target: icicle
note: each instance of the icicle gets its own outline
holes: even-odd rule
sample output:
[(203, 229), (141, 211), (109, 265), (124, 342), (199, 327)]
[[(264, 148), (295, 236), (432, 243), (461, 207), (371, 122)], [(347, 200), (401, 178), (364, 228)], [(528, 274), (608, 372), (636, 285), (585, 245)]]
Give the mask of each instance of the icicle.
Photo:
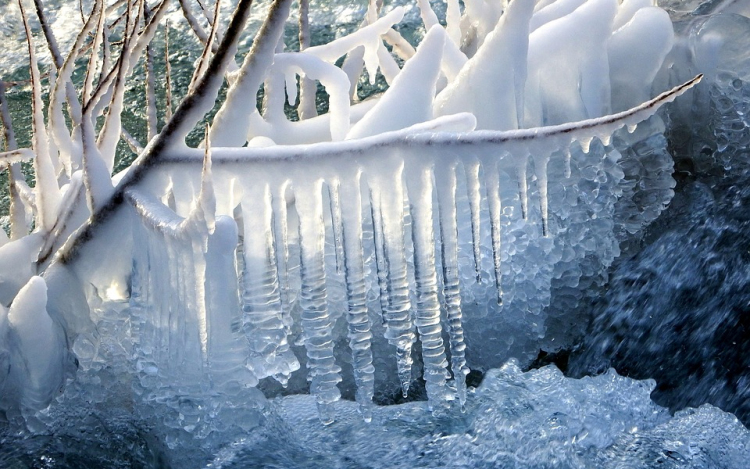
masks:
[(209, 363), (209, 332), (208, 313), (206, 305), (206, 266), (207, 234), (204, 227), (196, 232), (192, 229), (185, 249), (192, 250), (192, 259), (188, 260), (189, 264), (183, 267), (190, 274), (191, 280), (184, 285), (190, 289), (189, 293), (188, 310), (196, 316), (191, 318), (197, 327), (197, 337), (199, 345), (200, 361), (204, 370), (208, 371)]
[(367, 285), (365, 281), (362, 223), (362, 205), (360, 189), (360, 180), (361, 174), (345, 175), (347, 184), (340, 186), (342, 231), (348, 310), (347, 316), (349, 345), (352, 352), (352, 365), (357, 388), (356, 397), (360, 411), (365, 421), (369, 422), (372, 418), (372, 400), (374, 393), (374, 370), (371, 343), (372, 334), (367, 305)]
[(568, 179), (571, 177), (571, 153), (570, 144), (567, 144), (563, 146), (563, 151), (565, 159), (565, 178)]
[(600, 140), (605, 147), (610, 145), (612, 136), (612, 134), (604, 134), (600, 136), (599, 135)]
[(517, 166), (517, 174), (519, 189), (519, 196), (521, 205), (522, 217), (525, 220), (528, 216), (528, 186), (527, 175), (528, 155), (524, 154), (525, 155), (514, 155), (512, 156), (518, 159)]
[(50, 317), (47, 308), (47, 285), (42, 277), (33, 276), (17, 294), (8, 311), (7, 320), (17, 352), (11, 365), (9, 381), (17, 383), (18, 388), (18, 398), (22, 407), (33, 409), (42, 409), (57, 395), (64, 381), (65, 358), (66, 352), (65, 335), (57, 322)]
[(374, 203), (374, 195), (371, 190), (370, 195), (370, 205), (373, 230), (373, 238), (375, 250), (375, 258), (378, 283), (380, 292), (379, 297), (383, 324), (386, 324), (386, 313), (388, 309), (389, 298), (388, 293), (387, 268), (385, 257), (385, 246), (383, 229), (382, 214), (380, 207)]
[[(282, 307), (288, 305), (289, 285), (289, 275), (288, 271), (289, 255), (289, 250), (287, 214), (287, 204), (286, 191), (289, 186), (288, 182), (284, 182), (275, 188), (272, 194), (272, 208), (274, 231), (274, 236), (276, 247), (278, 278), (281, 290), (281, 295)], [(283, 321), (287, 328), (287, 333), (291, 333), (291, 323), (292, 319), (288, 316), (288, 312), (284, 307), (283, 316)]]
[(375, 210), (380, 212), (383, 231), (384, 258), (387, 272), (388, 304), (384, 314), (386, 323), (386, 337), (397, 350), (397, 367), (403, 394), (407, 396), (411, 381), (412, 348), (415, 338), (411, 316), (411, 305), (404, 242), (404, 190), (402, 182), (403, 162), (393, 171), (383, 171), (370, 181), (373, 194), (371, 202)]
[(328, 191), (333, 234), (334, 246), (336, 261), (336, 272), (341, 273), (343, 265), (343, 227), (341, 209), (341, 203), (339, 191), (341, 185), (339, 179), (335, 179), (328, 184)]
[(485, 182), (489, 212), (495, 279), (495, 283), (497, 291), (497, 301), (500, 306), (502, 303), (502, 272), (501, 268), (502, 248), (501, 240), (502, 232), (501, 223), (502, 203), (500, 193), (499, 167), (495, 164), (485, 168)]
[(424, 365), (424, 377), (426, 384), (429, 405), (431, 409), (438, 409), (444, 406), (446, 401), (452, 399), (446, 386), (447, 364), (440, 317), (435, 254), (435, 235), (433, 229), (433, 190), (432, 171), (429, 166), (419, 163), (413, 167), (407, 167), (406, 172), (412, 222), (412, 234), (414, 249), (414, 265), (417, 299), (415, 321), (422, 346), (422, 354)]
[(297, 98), (297, 75), (293, 73), (289, 74), (285, 74), (285, 86), (287, 98), (287, 104), (290, 106), (294, 106), (296, 102)]
[(258, 378), (273, 376), (276, 380), (285, 385), (292, 372), (299, 368), (298, 362), (289, 349), (287, 328), (283, 316), (276, 263), (271, 194), (267, 184), (256, 184), (246, 189), (242, 204), (242, 218), (244, 230), (243, 242), (244, 262), (242, 293), (243, 322), (250, 349), (248, 364)]
[(578, 140), (579, 143), (583, 152), (583, 153), (588, 154), (590, 150), (590, 146), (593, 139), (593, 137), (583, 137)]
[(207, 317), (209, 328), (208, 346), (210, 371), (215, 382), (218, 374), (225, 380), (233, 380), (247, 386), (256, 386), (259, 380), (245, 365), (246, 341), (236, 330), (235, 324), (241, 320), (236, 286), (238, 282), (234, 259), (238, 236), (237, 224), (231, 217), (221, 216), (216, 219), (216, 228), (214, 234), (209, 237), (206, 258), (206, 269), (211, 275), (206, 278), (206, 291)]
[(474, 264), (477, 283), (481, 283), (481, 225), (480, 221), (481, 215), (481, 205), (480, 179), (479, 175), (480, 167), (479, 161), (475, 160), (465, 165), (465, 169), (467, 181), (467, 188), (471, 217), (472, 243), (474, 258)]
[(638, 124), (628, 124), (627, 127), (627, 132), (631, 134), (635, 132), (638, 126)]
[(323, 221), (322, 190), (322, 180), (317, 180), (301, 186), (295, 186), (295, 206), (299, 215), (301, 288), (300, 293), (301, 319), (307, 356), (308, 380), (311, 381), (310, 392), (316, 396), (320, 419), (325, 425), (334, 422), (333, 403), (339, 400), (340, 394), (336, 384), (341, 381), (340, 367), (335, 363), (333, 337), (333, 322), (330, 317), (327, 305), (326, 277), (324, 252), (325, 246), (325, 227)]
[(466, 401), (466, 384), (465, 380), (469, 370), (466, 364), (464, 334), (462, 323), (460, 280), (458, 257), (458, 232), (456, 198), (456, 192), (457, 182), (455, 165), (436, 167), (436, 183), (439, 211), (441, 250), (443, 273), (443, 293), (446, 309), (451, 355), (451, 368), (459, 402), (463, 409)]
[(548, 236), (549, 233), (548, 228), (548, 181), (547, 168), (551, 155), (547, 153), (541, 153), (535, 152), (533, 156), (534, 164), (534, 169), (539, 192), (542, 221), (542, 228), (543, 236)]

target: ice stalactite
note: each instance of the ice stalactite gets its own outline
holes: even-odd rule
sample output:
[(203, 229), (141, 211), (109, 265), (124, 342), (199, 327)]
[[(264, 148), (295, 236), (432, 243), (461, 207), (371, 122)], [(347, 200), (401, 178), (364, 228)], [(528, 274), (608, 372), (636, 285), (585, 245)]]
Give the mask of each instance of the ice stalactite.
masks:
[(409, 282), (407, 276), (407, 263), (404, 244), (404, 214), (403, 209), (404, 191), (402, 179), (403, 163), (393, 156), (382, 172), (368, 179), (371, 190), (371, 202), (375, 214), (373, 221), (376, 239), (382, 239), (383, 266), (384, 272), (377, 273), (384, 276), (387, 293), (387, 303), (383, 314), (386, 330), (386, 338), (396, 348), (398, 376), (401, 384), (403, 395), (407, 397), (412, 377), (412, 347), (415, 340), (411, 301), (409, 293)]
[(243, 249), (242, 288), (241, 292), (244, 329), (250, 346), (249, 366), (260, 376), (273, 376), (284, 386), (293, 371), (299, 368), (296, 358), (290, 352), (287, 337), (288, 331), (284, 321), (276, 253), (276, 249), (285, 249), (275, 243), (274, 232), (271, 193), (267, 184), (247, 189), (243, 197), (242, 209), (243, 233)]
[(502, 237), (501, 219), (502, 203), (500, 195), (500, 190), (501, 186), (498, 173), (499, 169), (497, 164), (486, 167), (486, 180), (485, 185), (487, 192), (487, 200), (489, 212), (492, 252), (492, 256), (495, 276), (495, 284), (497, 291), (497, 302), (500, 306), (503, 302), (502, 285)]
[(470, 207), (471, 222), (472, 244), (474, 265), (476, 274), (476, 281), (481, 283), (481, 246), (480, 242), (481, 238), (480, 229), (480, 207), (482, 196), (480, 190), (480, 165), (478, 160), (473, 159), (464, 165), (467, 180), (466, 182)]
[(340, 398), (340, 392), (336, 385), (341, 381), (340, 368), (336, 363), (334, 352), (333, 324), (327, 304), (326, 273), (324, 256), (325, 232), (323, 221), (322, 180), (314, 180), (307, 183), (302, 182), (294, 186), (295, 192), (295, 206), (299, 215), (300, 257), (301, 284), (300, 293), (301, 320), (307, 357), (308, 379), (311, 383), (310, 390), (316, 397), (321, 419), (325, 424), (335, 421), (332, 404)]
[(414, 249), (414, 265), (416, 304), (414, 316), (417, 329), (422, 346), (422, 356), (424, 363), (424, 376), (430, 405), (434, 408), (440, 407), (444, 401), (451, 397), (446, 387), (447, 365), (445, 349), (442, 336), (441, 311), (438, 295), (438, 286), (435, 254), (436, 250), (433, 215), (434, 211), (433, 200), (433, 174), (429, 163), (417, 162), (406, 167), (410, 214), (412, 219), (412, 234)]
[(342, 203), (341, 211), (343, 248), (346, 280), (348, 336), (353, 358), (352, 364), (357, 388), (356, 397), (361, 412), (366, 420), (372, 419), (372, 400), (374, 392), (374, 374), (373, 357), (371, 345), (372, 335), (367, 303), (367, 286), (365, 280), (364, 254), (362, 241), (363, 233), (362, 201), (360, 184), (361, 174), (358, 172), (341, 175), (351, 182), (338, 190)]
[(64, 376), (67, 352), (64, 346), (64, 335), (59, 323), (54, 322), (47, 311), (47, 287), (44, 279), (35, 276), (21, 289), (7, 313), (0, 308), (0, 333), (6, 333), (3, 342), (10, 346), (7, 364), (8, 373), (3, 396), (0, 401), (18, 401), (21, 412), (31, 411), (49, 402), (58, 391)]
[(469, 369), (466, 363), (465, 352), (466, 347), (462, 322), (461, 297), (461, 275), (459, 271), (458, 251), (459, 245), (456, 198), (457, 180), (457, 165), (452, 164), (435, 167), (435, 183), (437, 195), (439, 218), (443, 283), (442, 292), (449, 337), (451, 358), (451, 369), (458, 399), (461, 405), (465, 405), (466, 397), (466, 384), (465, 379)]

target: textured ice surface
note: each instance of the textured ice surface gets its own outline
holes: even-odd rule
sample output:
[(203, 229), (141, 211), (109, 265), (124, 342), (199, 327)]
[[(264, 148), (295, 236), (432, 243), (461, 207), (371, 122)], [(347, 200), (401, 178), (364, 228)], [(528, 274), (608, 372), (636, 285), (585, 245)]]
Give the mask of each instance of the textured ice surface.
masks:
[[(611, 372), (594, 378), (567, 379), (553, 366), (523, 373), (514, 361), (487, 373), (477, 390), (470, 389), (464, 413), (456, 406), (436, 417), (427, 411), (424, 401), (373, 408), (373, 422), (364, 423), (353, 401), (340, 401), (334, 404), (338, 420), (330, 426), (321, 426), (314, 396), (286, 396), (267, 401), (256, 397), (257, 407), (240, 412), (244, 426), (238, 426), (229, 409), (221, 408), (201, 425), (211, 422), (213, 432), (202, 436), (162, 424), (165, 415), (179, 415), (187, 425), (200, 401), (189, 399), (146, 404), (138, 397), (129, 397), (131, 384), (110, 366), (122, 364), (105, 345), (101, 350), (101, 365), (82, 373), (77, 383), (67, 388), (58, 405), (40, 416), (45, 428), (37, 436), (0, 431), (0, 466), (33, 465), (41, 461), (49, 467), (133, 467), (228, 468), (419, 467), (474, 468), (479, 467), (560, 468), (598, 467), (602, 468), (643, 467), (743, 469), (750, 452), (750, 433), (733, 416), (708, 405), (671, 414), (650, 400), (653, 381), (634, 381)], [(40, 436), (49, 432), (54, 438)]]
[[(648, 398), (654, 382), (629, 380), (611, 372), (595, 378), (567, 379), (553, 366), (524, 373), (513, 362), (487, 373), (480, 387), (469, 395), (465, 414), (455, 410), (438, 418), (424, 412), (424, 403), (414, 403), (375, 408), (372, 425), (362, 423), (351, 403), (338, 402), (339, 421), (327, 428), (319, 429), (312, 397), (298, 396), (276, 399), (270, 404), (275, 414), (257, 434), (237, 441), (219, 454), (212, 463), (212, 467), (228, 468), (253, 466), (272, 467), (449, 467), (453, 468), (506, 467), (528, 468), (621, 467), (727, 468), (742, 467), (750, 449), (750, 433), (732, 416), (710, 406), (684, 411), (672, 417)], [(267, 428), (285, 438), (266, 439), (262, 432)]]

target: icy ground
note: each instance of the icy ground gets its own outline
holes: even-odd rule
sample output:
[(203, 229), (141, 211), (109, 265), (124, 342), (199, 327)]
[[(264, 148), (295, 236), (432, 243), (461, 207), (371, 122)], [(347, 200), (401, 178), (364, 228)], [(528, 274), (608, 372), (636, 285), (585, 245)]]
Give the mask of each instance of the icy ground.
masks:
[[(245, 431), (229, 427), (202, 441), (179, 429), (166, 429), (159, 425), (159, 416), (179, 411), (189, 420), (190, 410), (201, 402), (183, 402), (151, 407), (151, 415), (137, 403), (125, 401), (116, 388), (128, 385), (104, 369), (79, 381), (99, 381), (108, 398), (96, 403), (103, 395), (78, 395), (44, 416), (49, 431), (30, 437), (0, 433), (0, 467), (36, 467), (115, 468), (144, 467), (279, 468), (493, 468), (497, 467), (532, 468), (742, 468), (750, 453), (750, 433), (733, 416), (710, 405), (678, 412), (672, 416), (648, 397), (655, 385), (652, 380), (638, 381), (619, 376), (614, 372), (578, 380), (567, 378), (553, 365), (523, 373), (513, 361), (486, 374), (480, 386), (470, 393), (464, 413), (455, 407), (441, 415), (431, 415), (423, 401), (376, 407), (371, 424), (364, 422), (353, 401), (336, 402), (337, 421), (328, 427), (320, 424), (314, 396), (302, 395), (274, 398), (244, 416)], [(97, 391), (92, 382), (77, 390)], [(224, 438), (219, 451), (213, 446)]]

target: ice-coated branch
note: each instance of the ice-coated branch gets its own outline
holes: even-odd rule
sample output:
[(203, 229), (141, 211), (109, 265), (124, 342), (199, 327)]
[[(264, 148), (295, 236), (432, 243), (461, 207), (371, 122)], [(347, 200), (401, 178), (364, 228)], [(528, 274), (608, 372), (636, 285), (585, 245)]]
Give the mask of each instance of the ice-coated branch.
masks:
[(189, 92), (192, 91), (199, 77), (201, 77), (206, 71), (209, 63), (209, 59), (213, 45), (216, 39), (218, 30), (218, 24), (221, 0), (217, 0), (215, 4), (215, 10), (213, 16), (214, 19), (211, 25), (209, 36), (197, 65), (192, 76), (190, 84), (188, 88)]
[[(589, 142), (596, 137), (607, 138), (615, 131), (626, 126), (630, 132), (641, 122), (654, 115), (660, 107), (672, 101), (699, 83), (704, 75), (698, 75), (690, 81), (675, 87), (636, 107), (612, 115), (554, 126), (505, 131), (480, 130), (471, 132), (477, 121), (468, 113), (445, 116), (404, 129), (380, 134), (360, 139), (337, 142), (325, 142), (302, 147), (288, 146), (275, 146), (263, 148), (214, 148), (212, 156), (213, 165), (234, 164), (254, 160), (330, 158), (346, 154), (358, 154), (379, 148), (393, 148), (403, 145), (434, 147), (466, 147), (491, 143), (509, 145), (509, 151), (519, 147), (536, 151), (545, 150), (551, 151), (569, 145), (574, 141)], [(160, 159), (161, 164), (199, 164), (202, 160), (202, 152), (188, 149), (188, 151), (170, 152)]]
[[(27, 185), (19, 163), (7, 163), (5, 167), (8, 173), (10, 208), (10, 240), (16, 240), (27, 234), (25, 211), (24, 204), (22, 198), (22, 191), (26, 191), (27, 195), (31, 193), (31, 189)], [(5, 151), (13, 151), (17, 149), (17, 145), (8, 106), (5, 90), (5, 85), (0, 79), (0, 118), (3, 126), (5, 146)]]
[(20, 9), (26, 34), (30, 64), (30, 73), (32, 80), (32, 122), (33, 148), (35, 153), (34, 166), (36, 179), (35, 196), (37, 203), (36, 223), (38, 228), (47, 232), (54, 224), (60, 200), (59, 188), (57, 182), (55, 165), (51, 157), (48, 139), (44, 121), (43, 108), (44, 104), (41, 92), (41, 82), (31, 32), (26, 14), (21, 0), (18, 3)]
[(96, 31), (92, 43), (91, 52), (86, 73), (82, 95), (83, 106), (85, 106), (90, 99), (93, 91), (93, 85), (97, 68), (101, 63), (102, 69), (104, 66), (104, 58), (100, 63), (99, 58), (99, 49), (103, 46), (105, 30), (106, 18), (104, 11), (100, 10)]
[[(92, 12), (76, 39), (70, 53), (58, 70), (58, 75), (50, 93), (50, 100), (48, 109), (49, 125), (49, 130), (60, 153), (66, 173), (69, 177), (79, 163), (76, 157), (80, 145), (73, 142), (65, 120), (62, 103), (65, 98), (65, 91), (69, 85), (72, 86), (72, 74), (79, 50), (102, 14), (103, 0), (98, 0), (95, 4)], [(77, 96), (73, 98), (77, 104)]]
[(125, 30), (122, 48), (113, 85), (113, 93), (109, 105), (109, 109), (102, 129), (97, 140), (98, 151), (103, 159), (109, 172), (113, 170), (117, 143), (120, 139), (121, 121), (121, 116), (127, 76), (129, 72), (130, 56), (133, 49), (131, 45), (134, 31), (137, 26), (131, 18), (132, 3), (128, 1)]
[(35, 155), (31, 149), (25, 148), (20, 148), (22, 149), (17, 149), (0, 152), (0, 165), (9, 165), (26, 161), (33, 159)]
[[(124, 54), (128, 56), (125, 79), (131, 73), (147, 46), (152, 40), (158, 28), (159, 23), (166, 13), (170, 0), (163, 0), (160, 4), (155, 8), (145, 27), (137, 36), (133, 44), (127, 51), (123, 49), (115, 66), (108, 68), (110, 52), (108, 38), (108, 30), (105, 26), (104, 41), (104, 56), (102, 68), (102, 74), (96, 88), (86, 106), (95, 108), (91, 113), (95, 118), (101, 113), (114, 92), (113, 84), (118, 75)], [(137, 24), (132, 28), (131, 36), (135, 35), (134, 29)]]
[(216, 147), (231, 146), (242, 146), (246, 140), (246, 133), (250, 123), (251, 114), (255, 107), (247, 105), (243, 97), (250, 96), (255, 96), (269, 69), (273, 63), (275, 50), (283, 33), (286, 20), (289, 14), (291, 0), (275, 0), (256, 38), (250, 51), (244, 61), (236, 80), (227, 92), (227, 98), (215, 117), (214, 124), (211, 129), (211, 139)]
[(140, 143), (123, 125), (121, 129), (121, 135), (125, 141), (134, 153), (139, 154), (143, 151), (143, 147)]
[[(52, 58), (55, 68), (59, 69), (63, 65), (64, 61), (54, 34), (48, 22), (44, 13), (43, 0), (34, 0), (36, 12)], [(77, 124), (80, 120), (81, 114), (81, 110), (74, 87), (72, 83), (66, 86), (66, 94), (72, 121)]]
[[(314, 81), (304, 76), (300, 76), (300, 84), (299, 105), (298, 109), (299, 117), (302, 120), (311, 118), (317, 116), (316, 101), (316, 97), (317, 87)], [(299, 50), (303, 51), (309, 47), (311, 43), (311, 39), (309, 23), (309, 0), (299, 0)]]
[(208, 43), (208, 35), (203, 28), (198, 20), (194, 15), (190, 6), (187, 0), (179, 0), (180, 7), (183, 15), (196, 36), (204, 46)]
[(40, 253), (38, 262), (45, 264), (55, 252), (60, 262), (67, 263), (75, 258), (81, 246), (91, 239), (95, 230), (114, 213), (124, 200), (124, 191), (141, 180), (152, 166), (160, 160), (168, 149), (176, 147), (184, 147), (185, 136), (211, 108), (216, 99), (220, 87), (223, 81), (223, 76), (230, 62), (234, 60), (238, 40), (249, 15), (252, 0), (239, 0), (224, 36), (211, 60), (209, 67), (210, 72), (201, 77), (193, 92), (187, 95), (160, 133), (154, 138), (131, 166), (110, 197), (99, 206), (79, 232), (62, 247), (66, 239), (59, 237), (48, 240)]
[(15, 150), (17, 146), (14, 129), (13, 131), (12, 121), (8, 107), (5, 82), (0, 79), (0, 120), (3, 126), (4, 139), (6, 147), (6, 150)]
[(59, 69), (62, 65), (64, 61), (54, 34), (46, 18), (44, 11), (43, 0), (34, 0), (35, 7), (37, 16), (39, 20), (41, 28), (47, 43), (55, 67)]
[(304, 52), (313, 55), (329, 62), (334, 62), (339, 58), (346, 54), (350, 51), (360, 46), (369, 47), (378, 40), (390, 30), (392, 26), (402, 21), (405, 12), (402, 7), (397, 7), (390, 12), (373, 23), (366, 26), (353, 33), (326, 44), (309, 48)]

